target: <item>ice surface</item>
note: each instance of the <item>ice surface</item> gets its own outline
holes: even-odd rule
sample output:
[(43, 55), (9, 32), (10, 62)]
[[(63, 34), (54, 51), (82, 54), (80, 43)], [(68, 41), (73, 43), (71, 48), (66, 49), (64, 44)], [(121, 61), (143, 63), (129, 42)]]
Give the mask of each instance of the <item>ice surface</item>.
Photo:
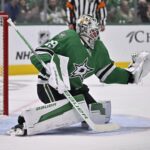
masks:
[(105, 133), (95, 133), (81, 128), (79, 124), (70, 127), (52, 131), (34, 136), (26, 137), (19, 137), (9, 136), (5, 134), (7, 130), (11, 127), (16, 124), (18, 114), (20, 114), (22, 110), (31, 107), (42, 104), (38, 100), (36, 92), (36, 88), (37, 76), (10, 76), (9, 94), (9, 98), (10, 116), (0, 116), (0, 150), (34, 150), (32, 149), (39, 150), (43, 149), (46, 150), (110, 150), (150, 150), (150, 85), (150, 76), (147, 76), (140, 84), (136, 85), (119, 85), (115, 84), (111, 85), (102, 84), (98, 83), (98, 79), (94, 77), (88, 79), (84, 82), (89, 85), (91, 94), (93, 95), (96, 100), (111, 100), (112, 106), (112, 117), (111, 121), (117, 123), (121, 125), (121, 129), (117, 131), (113, 132)]

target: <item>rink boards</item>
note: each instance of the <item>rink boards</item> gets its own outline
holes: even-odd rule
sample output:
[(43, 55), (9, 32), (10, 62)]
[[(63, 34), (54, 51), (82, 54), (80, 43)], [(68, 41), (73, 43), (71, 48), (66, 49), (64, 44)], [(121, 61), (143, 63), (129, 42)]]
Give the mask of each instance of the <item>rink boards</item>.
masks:
[[(105, 31), (100, 33), (100, 37), (109, 51), (111, 57), (116, 63), (118, 65), (122, 67), (127, 67), (129, 63), (131, 60), (131, 54), (142, 51), (150, 51), (149, 47), (150, 41), (150, 26), (143, 25), (135, 26), (129, 26), (124, 25), (120, 26), (107, 26)], [(31, 52), (30, 51), (26, 45), (11, 27), (9, 27), (9, 74), (13, 75), (22, 74), (33, 74), (37, 73), (37, 71), (31, 64), (29, 59), (30, 57)], [(48, 26), (39, 25), (35, 26), (18, 26), (19, 30), (28, 41), (34, 49), (43, 43), (48, 39), (51, 38), (62, 31), (67, 29), (67, 26)]]

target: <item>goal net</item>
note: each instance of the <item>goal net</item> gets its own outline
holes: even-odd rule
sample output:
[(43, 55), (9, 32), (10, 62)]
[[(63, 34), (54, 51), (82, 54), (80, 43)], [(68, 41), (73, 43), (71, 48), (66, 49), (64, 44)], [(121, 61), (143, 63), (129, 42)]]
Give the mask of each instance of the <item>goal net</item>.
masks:
[(7, 21), (8, 17), (5, 13), (1, 13), (0, 11), (0, 115), (8, 115), (8, 25)]

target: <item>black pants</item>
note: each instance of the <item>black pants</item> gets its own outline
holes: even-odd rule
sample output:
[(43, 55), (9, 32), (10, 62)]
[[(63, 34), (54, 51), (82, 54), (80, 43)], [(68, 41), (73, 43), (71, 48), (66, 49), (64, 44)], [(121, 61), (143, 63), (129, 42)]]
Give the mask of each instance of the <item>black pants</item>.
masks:
[[(63, 94), (59, 94), (54, 88), (50, 87), (50, 85), (46, 84), (42, 85), (44, 84), (38, 84), (37, 86), (37, 90), (38, 96), (41, 101), (46, 104), (48, 103), (52, 103), (51, 102), (60, 100), (65, 99), (65, 96)], [(85, 98), (87, 104), (89, 104), (95, 102), (94, 98), (89, 94), (89, 87), (88, 89), (87, 85), (83, 85), (83, 87), (77, 90), (72, 89), (68, 92), (70, 92), (72, 96), (77, 96), (75, 95), (83, 94)]]

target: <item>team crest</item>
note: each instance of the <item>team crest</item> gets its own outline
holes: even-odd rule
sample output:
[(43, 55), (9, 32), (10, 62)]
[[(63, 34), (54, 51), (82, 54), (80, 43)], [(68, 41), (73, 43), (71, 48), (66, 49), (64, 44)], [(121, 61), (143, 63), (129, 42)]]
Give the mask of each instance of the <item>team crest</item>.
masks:
[(82, 82), (83, 80), (87, 74), (92, 72), (93, 70), (94, 72), (94, 68), (91, 68), (87, 65), (88, 59), (87, 57), (82, 64), (78, 64), (74, 63), (74, 68), (76, 69), (72, 72), (70, 77), (79, 77), (81, 80)]

